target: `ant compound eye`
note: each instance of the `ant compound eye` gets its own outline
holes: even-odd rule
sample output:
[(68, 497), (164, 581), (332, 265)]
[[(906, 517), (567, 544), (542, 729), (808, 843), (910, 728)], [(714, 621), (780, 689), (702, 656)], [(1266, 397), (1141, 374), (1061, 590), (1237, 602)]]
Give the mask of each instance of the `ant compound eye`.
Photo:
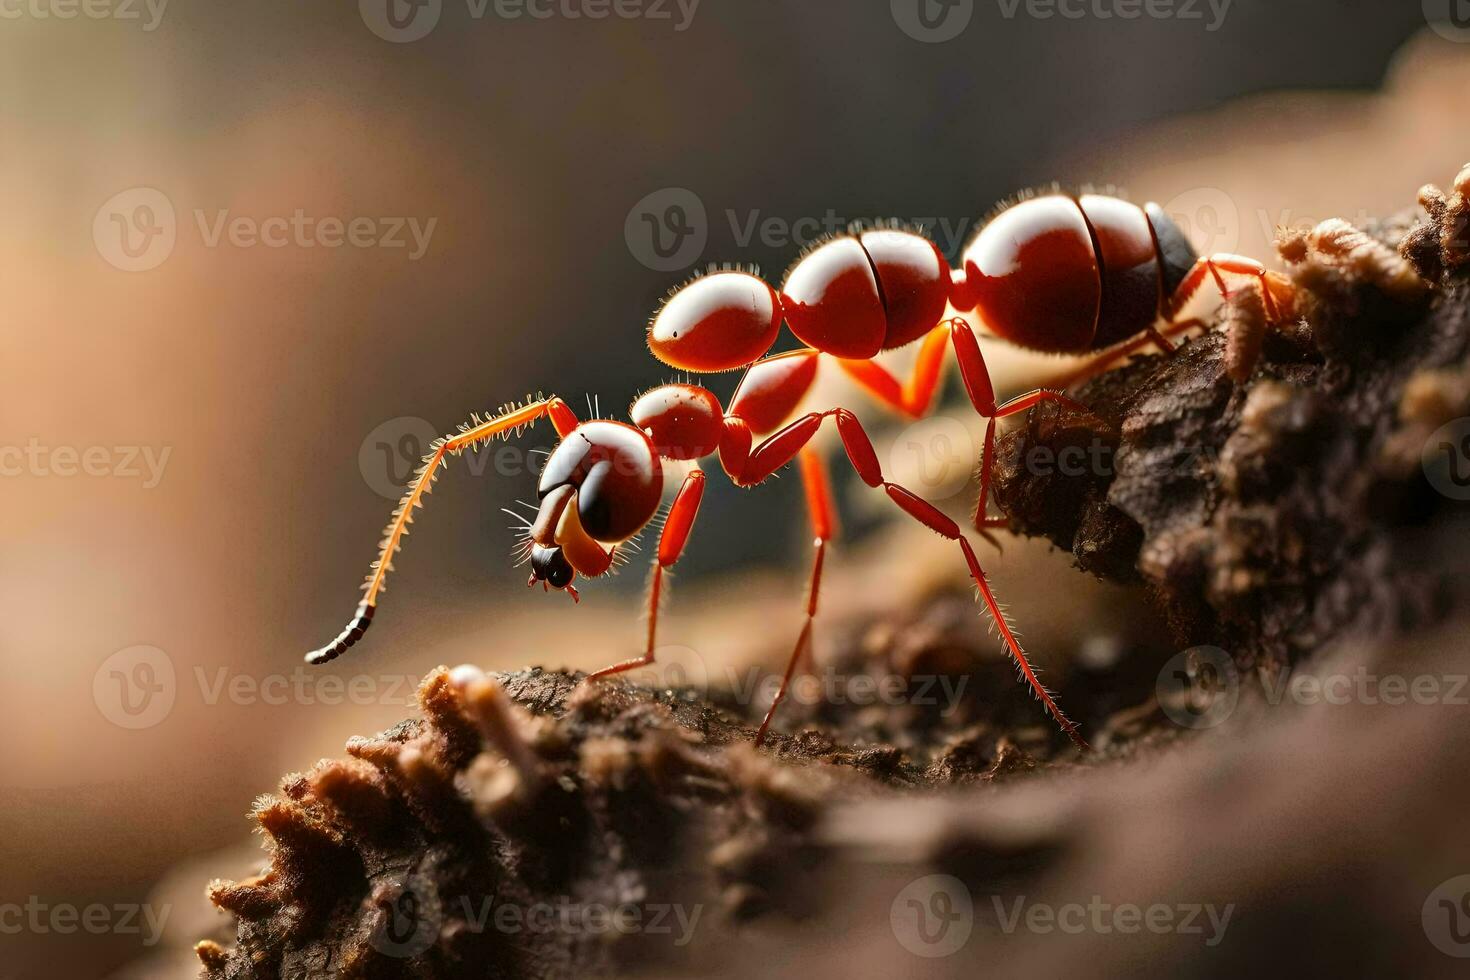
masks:
[(545, 582), (558, 589), (566, 587), (574, 580), (575, 572), (564, 556), (560, 547), (546, 547), (538, 545), (533, 547), (531, 558), (531, 569), (536, 578)]

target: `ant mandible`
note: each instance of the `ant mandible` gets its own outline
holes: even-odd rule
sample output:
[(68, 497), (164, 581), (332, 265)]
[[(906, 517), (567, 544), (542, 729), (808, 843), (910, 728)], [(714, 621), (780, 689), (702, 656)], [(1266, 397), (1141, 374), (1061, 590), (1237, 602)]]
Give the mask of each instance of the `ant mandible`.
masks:
[[(647, 342), (656, 359), (687, 372), (746, 371), (727, 407), (706, 387), (667, 383), (644, 393), (630, 406), (630, 424), (600, 419), (581, 422), (560, 397), (541, 397), (435, 441), (390, 520), (355, 616), (333, 641), (305, 657), (310, 664), (327, 663), (358, 642), (372, 621), (391, 561), (446, 458), (547, 417), (560, 438), (539, 476), (539, 510), (521, 543), (535, 583), (577, 595), (573, 580), (608, 573), (621, 547), (654, 519), (664, 495), (663, 459), (693, 463), (669, 509), (651, 564), (645, 653), (590, 674), (592, 680), (653, 663), (663, 575), (679, 561), (695, 522), (707, 477), (697, 461), (716, 454), (726, 475), (739, 487), (754, 487), (795, 459), (803, 481), (814, 542), (805, 617), (778, 691), (755, 737), (761, 744), (813, 631), (826, 547), (834, 532), (834, 504), (824, 465), (808, 444), (827, 418), (833, 420), (847, 459), (864, 484), (883, 491), (907, 516), (957, 544), (980, 596), (1025, 681), (1063, 731), (1082, 749), (1087, 743), (1040, 681), (1001, 609), (971, 544), (954, 520), (907, 488), (886, 479), (864, 426), (843, 406), (792, 416), (813, 383), (820, 358), (829, 356), (880, 404), (909, 418), (927, 414), (938, 389), (946, 348), (951, 342), (969, 403), (988, 420), (974, 526), (982, 535), (1006, 522), (986, 516), (996, 422), (1048, 400), (1084, 413), (1087, 409), (1061, 393), (1039, 388), (999, 404), (975, 332), (960, 314), (972, 312), (997, 337), (1024, 348), (1061, 354), (1099, 353), (1095, 370), (1150, 342), (1170, 353), (1169, 337), (1199, 323), (1178, 314), (1209, 277), (1228, 296), (1224, 274), (1252, 277), (1270, 323), (1293, 315), (1290, 282), (1248, 257), (1219, 253), (1201, 259), (1173, 220), (1156, 203), (1138, 206), (1108, 195), (1056, 193), (1026, 198), (1002, 209), (976, 233), (953, 272), (935, 244), (916, 232), (894, 228), (855, 229), (810, 248), (790, 269), (779, 292), (752, 273), (728, 270), (706, 274), (673, 291), (649, 324)], [(912, 375), (903, 383), (873, 359), (876, 354), (920, 341)], [(768, 357), (783, 320), (806, 347)]]

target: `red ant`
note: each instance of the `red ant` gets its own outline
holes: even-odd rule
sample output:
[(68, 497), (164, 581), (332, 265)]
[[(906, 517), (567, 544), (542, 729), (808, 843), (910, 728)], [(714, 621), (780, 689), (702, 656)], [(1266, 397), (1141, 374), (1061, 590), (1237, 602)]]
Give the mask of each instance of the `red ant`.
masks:
[[(561, 438), (539, 477), (539, 510), (523, 541), (530, 580), (577, 596), (573, 580), (608, 573), (620, 548), (653, 520), (665, 492), (662, 459), (693, 463), (668, 511), (652, 564), (644, 655), (593, 672), (589, 681), (653, 663), (663, 573), (678, 562), (693, 527), (706, 481), (697, 461), (714, 454), (737, 487), (754, 487), (798, 459), (815, 540), (804, 621), (775, 697), (755, 737), (760, 745), (810, 637), (817, 609), (825, 550), (834, 528), (833, 501), (823, 462), (807, 445), (827, 418), (833, 419), (849, 463), (866, 485), (883, 491), (908, 516), (957, 544), (980, 596), (1027, 684), (1078, 747), (1087, 745), (1036, 675), (998, 604), (969, 540), (955, 521), (908, 489), (885, 479), (871, 441), (856, 415), (841, 406), (791, 417), (813, 383), (821, 355), (828, 355), (883, 405), (908, 417), (924, 416), (937, 393), (946, 345), (952, 342), (966, 394), (987, 425), (974, 527), (981, 533), (1006, 523), (985, 513), (997, 420), (1050, 400), (1084, 413), (1086, 408), (1058, 392), (1038, 388), (999, 404), (974, 332), (967, 321), (946, 311), (973, 312), (996, 336), (1021, 347), (1061, 354), (1102, 352), (1091, 371), (1150, 342), (1172, 352), (1168, 337), (1200, 322), (1177, 317), (1208, 276), (1228, 295), (1223, 273), (1254, 277), (1271, 323), (1292, 314), (1291, 285), (1255, 260), (1223, 253), (1200, 259), (1173, 220), (1155, 203), (1139, 207), (1109, 195), (1049, 193), (1004, 207), (966, 246), (960, 270), (951, 270), (936, 245), (918, 233), (888, 228), (858, 230), (818, 243), (791, 267), (779, 292), (752, 273), (715, 271), (674, 290), (650, 323), (646, 340), (655, 358), (682, 371), (746, 371), (727, 408), (704, 386), (672, 383), (649, 390), (631, 404), (629, 424), (606, 420), (580, 421), (559, 397), (539, 398), (436, 441), (391, 519), (355, 618), (330, 644), (307, 655), (309, 664), (331, 661), (357, 642), (369, 626), (394, 554), (446, 457), (546, 417)], [(913, 374), (902, 383), (872, 358), (920, 340)], [(806, 347), (767, 357), (784, 320)]]

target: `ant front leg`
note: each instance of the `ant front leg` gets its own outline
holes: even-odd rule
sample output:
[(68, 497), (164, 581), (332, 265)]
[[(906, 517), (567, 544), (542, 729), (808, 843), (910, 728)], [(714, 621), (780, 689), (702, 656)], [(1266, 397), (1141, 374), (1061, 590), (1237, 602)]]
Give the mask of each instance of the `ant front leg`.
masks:
[(307, 663), (320, 664), (332, 661), (358, 642), (371, 624), (380, 593), (384, 591), (387, 574), (392, 570), (392, 558), (398, 551), (412, 521), (414, 509), (421, 507), (448, 455), (457, 454), (503, 434), (510, 433), (543, 417), (549, 417), (559, 436), (564, 438), (578, 426), (577, 417), (560, 398), (554, 396), (534, 401), (488, 420), (464, 425), (456, 435), (439, 438), (424, 460), (390, 519), (381, 542), (378, 557), (371, 566), (363, 587), (365, 593), (352, 620), (331, 642), (305, 655)]
[(631, 659), (597, 670), (588, 676), (588, 681), (646, 666), (655, 661), (657, 625), (665, 570), (673, 567), (681, 557), (698, 512), (705, 485), (705, 476), (702, 470), (694, 469), (687, 476), (670, 508), (660, 536), (658, 551), (653, 561), (648, 596), (648, 622), (645, 652), (641, 657)]
[[(1261, 261), (1225, 252), (1199, 258), (1164, 305), (1163, 314), (1170, 322), (1168, 333), (1185, 329), (1195, 321), (1176, 321), (1178, 314), (1209, 277), (1227, 304), (1224, 318), (1227, 335), (1226, 368), (1231, 379), (1241, 384), (1248, 379), (1257, 361), (1266, 330), (1295, 315), (1294, 287), (1284, 276), (1268, 271)], [(1255, 280), (1255, 295), (1242, 295), (1230, 290), (1222, 273), (1249, 277)]]
[(805, 491), (809, 519), (814, 538), (814, 550), (808, 586), (804, 623), (791, 653), (777, 692), (759, 728), (755, 740), (757, 746), (762, 744), (778, 706), (783, 700), (802, 654), (810, 649), (815, 616), (817, 611), (827, 542), (832, 538), (835, 525), (835, 509), (825, 465), (820, 454), (809, 448), (802, 448), (798, 457), (799, 468)]

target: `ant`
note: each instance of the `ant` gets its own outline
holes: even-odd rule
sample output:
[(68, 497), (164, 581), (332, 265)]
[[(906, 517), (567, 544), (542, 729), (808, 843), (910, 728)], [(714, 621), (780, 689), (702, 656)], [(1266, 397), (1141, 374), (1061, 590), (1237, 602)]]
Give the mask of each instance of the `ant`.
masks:
[[(996, 423), (1047, 400), (1090, 415), (1086, 408), (1060, 392), (1038, 388), (999, 404), (974, 331), (962, 314), (973, 312), (996, 337), (1025, 348), (1060, 354), (1102, 353), (1087, 370), (1097, 370), (1150, 342), (1167, 354), (1175, 348), (1167, 338), (1202, 322), (1179, 319), (1179, 312), (1209, 278), (1229, 298), (1224, 274), (1254, 278), (1265, 317), (1274, 324), (1293, 314), (1292, 286), (1254, 259), (1222, 253), (1200, 258), (1174, 221), (1155, 203), (1140, 207), (1109, 195), (1052, 192), (1004, 205), (966, 246), (960, 268), (952, 271), (936, 245), (922, 234), (896, 227), (856, 228), (812, 246), (789, 270), (779, 291), (750, 271), (714, 270), (672, 291), (647, 327), (647, 344), (656, 359), (685, 372), (745, 372), (727, 407), (704, 386), (674, 382), (651, 389), (632, 402), (627, 423), (600, 419), (581, 422), (560, 397), (538, 397), (483, 421), (477, 417), (434, 443), (390, 520), (355, 616), (331, 643), (306, 655), (308, 663), (328, 663), (359, 641), (371, 622), (394, 555), (446, 458), (546, 418), (560, 436), (539, 477), (537, 517), (526, 522), (521, 554), (530, 566), (529, 584), (566, 591), (576, 601), (575, 578), (603, 576), (659, 510), (664, 494), (663, 460), (693, 464), (670, 504), (651, 563), (646, 644), (643, 655), (595, 671), (589, 681), (653, 663), (663, 577), (680, 559), (695, 523), (707, 478), (698, 461), (714, 455), (735, 486), (754, 487), (796, 460), (805, 491), (814, 545), (804, 619), (778, 691), (755, 736), (760, 745), (813, 632), (827, 544), (834, 532), (834, 505), (824, 463), (808, 444), (828, 418), (834, 422), (847, 460), (865, 485), (882, 491), (909, 517), (957, 544), (980, 597), (1026, 683), (1069, 738), (1083, 750), (1088, 745), (1037, 676), (994, 594), (973, 548), (956, 521), (910, 490), (885, 478), (870, 439), (855, 413), (841, 406), (795, 415), (825, 354), (883, 406), (912, 419), (928, 413), (940, 382), (947, 344), (952, 344), (964, 388), (974, 410), (988, 419), (974, 527), (982, 535), (1006, 522), (986, 515)], [(920, 343), (911, 376), (902, 382), (872, 358), (916, 341)], [(805, 347), (768, 357), (784, 321)]]

